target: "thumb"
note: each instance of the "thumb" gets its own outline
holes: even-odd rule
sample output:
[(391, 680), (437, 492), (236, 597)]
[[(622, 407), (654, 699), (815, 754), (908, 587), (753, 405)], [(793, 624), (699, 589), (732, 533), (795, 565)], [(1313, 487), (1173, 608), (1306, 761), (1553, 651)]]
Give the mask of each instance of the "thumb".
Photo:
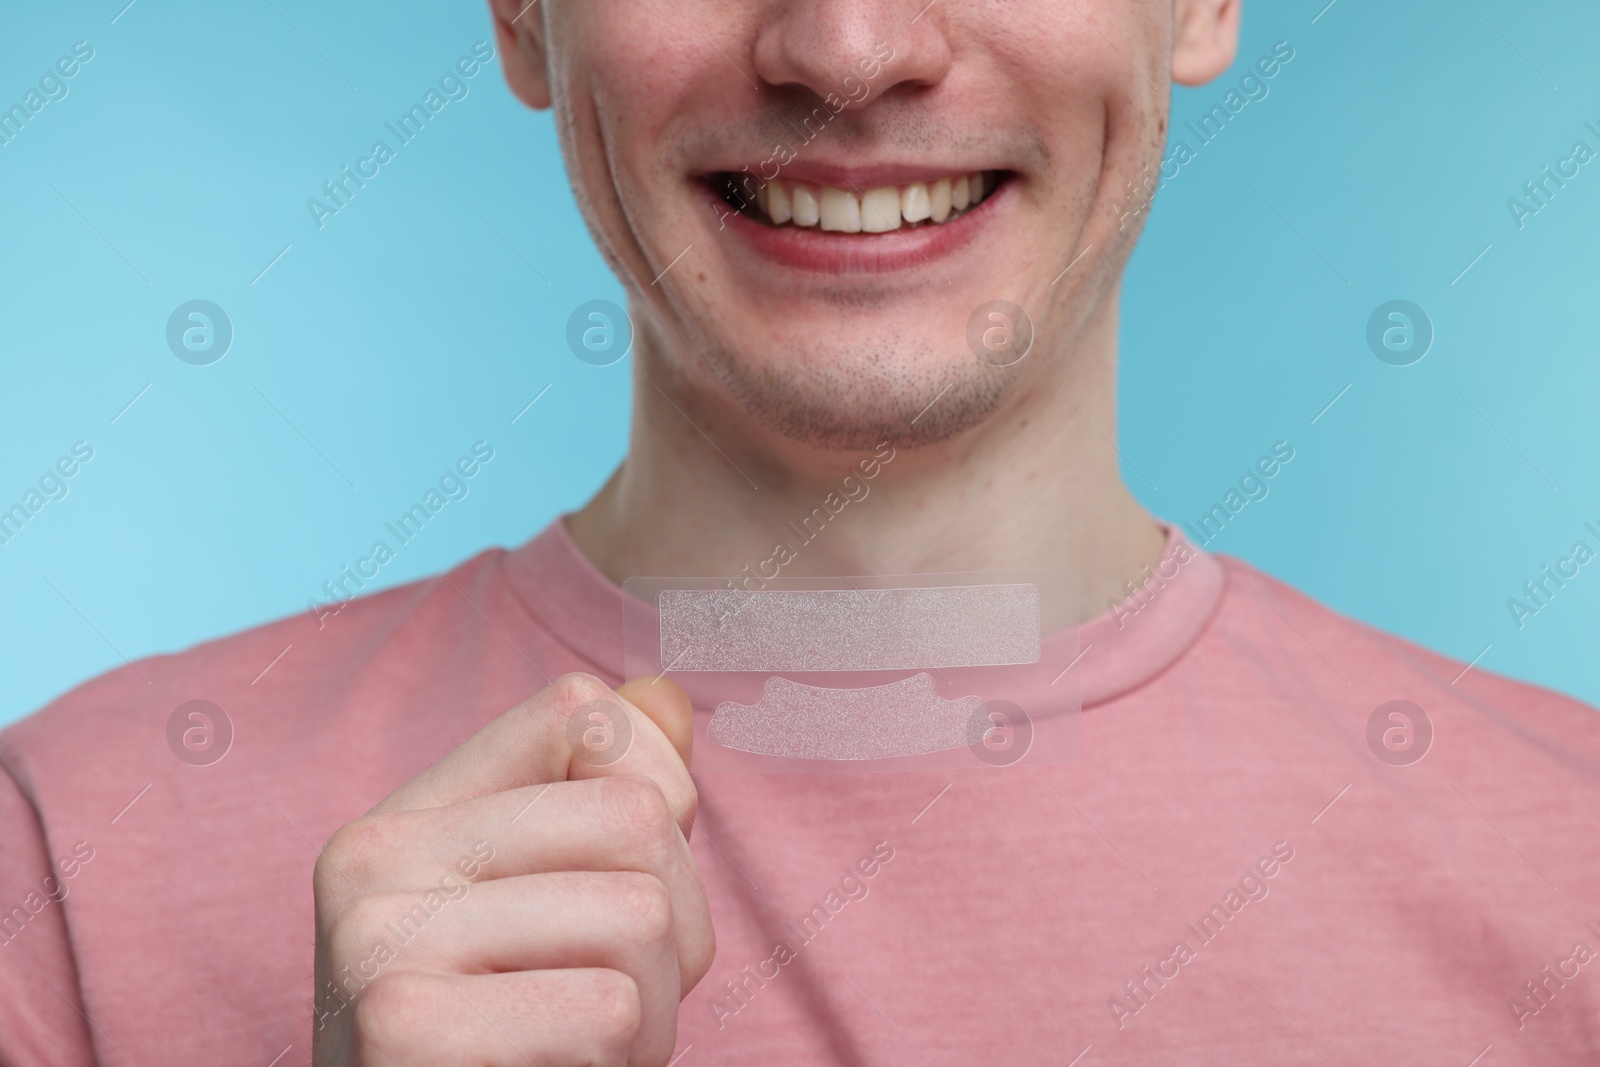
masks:
[(651, 719), (672, 744), (687, 768), (691, 765), (693, 738), (691, 701), (684, 689), (674, 681), (664, 678), (653, 680), (641, 678), (625, 682), (615, 692)]

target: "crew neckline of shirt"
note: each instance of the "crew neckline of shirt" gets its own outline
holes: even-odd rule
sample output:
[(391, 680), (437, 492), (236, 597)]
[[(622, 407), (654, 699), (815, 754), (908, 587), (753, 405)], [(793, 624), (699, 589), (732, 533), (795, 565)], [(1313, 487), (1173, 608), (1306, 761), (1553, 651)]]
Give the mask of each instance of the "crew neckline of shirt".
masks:
[[(1164, 552), (1140, 590), (1068, 632), (1046, 638), (1045, 653), (1048, 658), (1052, 646), (1076, 650), (1068, 669), (1075, 672), (1081, 706), (1086, 709), (1134, 691), (1176, 663), (1197, 640), (1218, 609), (1228, 576), (1220, 559), (1193, 546), (1176, 526), (1162, 523), (1166, 538)], [(537, 624), (602, 676), (622, 678), (622, 590), (592, 562), (572, 540), (564, 514), (529, 541), (504, 555), (502, 565), (518, 602)]]

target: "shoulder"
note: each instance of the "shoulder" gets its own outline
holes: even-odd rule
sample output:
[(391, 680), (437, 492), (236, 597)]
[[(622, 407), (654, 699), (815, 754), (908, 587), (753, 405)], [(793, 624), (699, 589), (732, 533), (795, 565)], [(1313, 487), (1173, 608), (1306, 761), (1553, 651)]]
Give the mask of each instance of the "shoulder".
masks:
[[(498, 549), (483, 551), (450, 571), (315, 611), (308, 610), (179, 651), (130, 662), (83, 683), (0, 732), (0, 758), (30, 793), (40, 777), (93, 778), (96, 761), (117, 757), (142, 762), (141, 757), (169, 749), (168, 722), (197, 723), (178, 711), (187, 705), (204, 714), (207, 705), (220, 709), (227, 722), (209, 724), (227, 732), (267, 708), (280, 722), (294, 720), (300, 712), (323, 712), (327, 705), (314, 708), (303, 698), (306, 694), (342, 690), (353, 671), (397, 641), (404, 643), (412, 631), (435, 634), (449, 627), (451, 617), (474, 610), (458, 590), (470, 590), (498, 566), (505, 553)], [(184, 726), (176, 731), (176, 743), (182, 747)]]
[(1327, 697), (1330, 705), (1369, 715), (1390, 700), (1405, 700), (1419, 707), (1434, 728), (1447, 727), (1452, 736), (1440, 740), (1468, 746), (1486, 761), (1506, 757), (1509, 767), (1513, 749), (1541, 764), (1552, 760), (1566, 765), (1590, 781), (1600, 777), (1600, 713), (1583, 702), (1541, 686), (1496, 674), (1479, 663), (1449, 657), (1335, 611), (1304, 593), (1240, 560), (1218, 555), (1227, 578), (1222, 603), (1212, 623), (1212, 636), (1276, 674), (1274, 683)]

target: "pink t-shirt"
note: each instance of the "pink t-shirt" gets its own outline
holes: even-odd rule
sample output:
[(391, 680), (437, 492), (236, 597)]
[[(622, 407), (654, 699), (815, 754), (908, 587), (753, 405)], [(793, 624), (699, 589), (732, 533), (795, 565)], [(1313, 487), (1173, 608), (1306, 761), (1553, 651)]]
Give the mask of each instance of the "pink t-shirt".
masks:
[[(703, 803), (693, 842), (719, 936), (716, 963), (681, 1006), (678, 1066), (765, 1063), (973, 1064), (1556, 1064), (1600, 1062), (1600, 716), (1572, 700), (1461, 665), (1341, 617), (1242, 563), (1193, 551), (1172, 534), (1163, 585), (1080, 628), (1081, 756), (1069, 765), (852, 775), (696, 773)], [(519, 550), (485, 552), (443, 576), (354, 601), (320, 626), (308, 613), (100, 676), (0, 736), (0, 1060), (7, 1064), (307, 1064), (314, 1006), (311, 869), (322, 842), (497, 715), (568, 670), (619, 682), (621, 592), (582, 558), (559, 522)], [(168, 740), (174, 711), (197, 699), (222, 708), (232, 729), (231, 749), (209, 766), (181, 762)], [(1415, 710), (1368, 728), (1375, 709), (1398, 699)], [(204, 728), (185, 711), (174, 729)]]

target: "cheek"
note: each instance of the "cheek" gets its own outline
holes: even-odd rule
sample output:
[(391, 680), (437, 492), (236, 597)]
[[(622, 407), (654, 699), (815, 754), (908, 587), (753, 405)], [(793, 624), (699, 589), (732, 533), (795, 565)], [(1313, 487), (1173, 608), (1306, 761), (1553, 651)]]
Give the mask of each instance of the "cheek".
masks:
[[(1050, 193), (1078, 213), (1095, 202), (1110, 203), (1144, 167), (1159, 165), (1165, 139), (1162, 128), (1166, 112), (1164, 5), (1114, 3), (1099, 0), (1087, 5), (1039, 4), (1033, 16), (1040, 31), (984, 42), (995, 54), (994, 66), (983, 76), (994, 82), (997, 70), (1014, 72), (1002, 80), (1015, 98), (994, 101), (996, 111), (1014, 108), (1024, 113), (1019, 117), (1046, 139)], [(1009, 27), (1014, 17), (995, 20)]]
[[(707, 115), (726, 115), (730, 124), (739, 121), (726, 102), (737, 97), (728, 78), (748, 92), (748, 86), (708, 42), (668, 4), (642, 0), (596, 0), (562, 5), (552, 23), (554, 61), (552, 85), (568, 177), (601, 251), (626, 284), (640, 292), (686, 244), (671, 231), (688, 225), (689, 210), (711, 211), (698, 195), (686, 196), (686, 174), (673, 124), (704, 122)], [(696, 15), (695, 22), (720, 38), (714, 23)]]
[[(998, 94), (988, 106), (998, 115), (1011, 115), (1043, 140), (1042, 180), (1022, 186), (1023, 206), (1036, 217), (1030, 271), (1037, 279), (1035, 300), (1047, 312), (1038, 327), (1050, 333), (1075, 330), (1094, 303), (1082, 295), (1106, 289), (1117, 277), (1143, 224), (1142, 212), (1125, 225), (1117, 209), (1128, 196), (1128, 184), (1159, 168), (1164, 146), (1165, 5), (1097, 1), (1073, 6), (1037, 3), (1030, 15), (1038, 31), (999, 38), (999, 28), (987, 28), (981, 48), (994, 51), (993, 65), (985, 64), (980, 78)], [(1087, 255), (1060, 284), (1050, 284), (1081, 249)], [(1013, 16), (995, 17), (1002, 29), (1012, 24)]]

